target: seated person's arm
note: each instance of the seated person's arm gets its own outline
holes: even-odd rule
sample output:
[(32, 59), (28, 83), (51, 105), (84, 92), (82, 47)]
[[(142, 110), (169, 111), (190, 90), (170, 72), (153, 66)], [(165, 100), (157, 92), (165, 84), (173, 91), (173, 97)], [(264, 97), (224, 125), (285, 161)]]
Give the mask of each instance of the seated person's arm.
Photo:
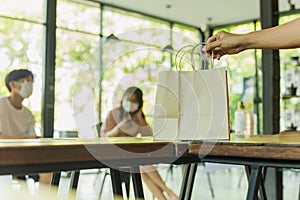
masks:
[(118, 135), (120, 131), (119, 128), (119, 127), (116, 123), (114, 119), (112, 111), (110, 111), (103, 125), (103, 127), (102, 132), (103, 136), (109, 137), (113, 137)]
[(2, 131), (2, 126), (0, 121), (0, 139), (35, 139), (39, 138), (35, 133), (35, 131), (34, 126), (35, 128), (34, 120), (29, 127), (26, 134), (18, 135), (17, 133), (16, 135), (8, 134)]
[(38, 136), (34, 135), (29, 135), (31, 136), (26, 135), (18, 136), (11, 136), (4, 134), (3, 135), (0, 131), (0, 139), (35, 139), (39, 138)]

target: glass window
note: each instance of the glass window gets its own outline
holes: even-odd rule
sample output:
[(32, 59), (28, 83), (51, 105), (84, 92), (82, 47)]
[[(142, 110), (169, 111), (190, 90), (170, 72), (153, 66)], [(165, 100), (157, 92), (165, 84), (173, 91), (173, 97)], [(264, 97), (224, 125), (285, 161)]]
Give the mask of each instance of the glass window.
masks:
[[(128, 42), (119, 41), (112, 43), (103, 43), (103, 50), (108, 49), (103, 56), (103, 68), (104, 66), (102, 77), (103, 77), (102, 88), (103, 93), (102, 98), (102, 121), (106, 118), (108, 111), (119, 106), (124, 91), (131, 86), (136, 86), (143, 90), (144, 96), (144, 111), (148, 121), (151, 125), (153, 114), (153, 108), (155, 99), (157, 76), (158, 71), (165, 70), (170, 70), (169, 65), (164, 65), (165, 59), (162, 54), (160, 48), (156, 48), (134, 44)], [(118, 48), (119, 52), (113, 51)]]
[[(281, 77), (280, 81), (281, 89), (281, 95), (288, 97), (290, 92), (288, 88), (292, 88), (293, 87), (297, 88), (296, 91), (296, 95), (300, 96), (300, 69), (299, 71), (300, 63), (300, 48), (296, 48), (294, 49), (280, 50), (280, 63)], [(288, 129), (293, 126), (299, 130), (300, 124), (300, 107), (299, 98), (285, 98), (280, 105), (281, 109), (280, 128), (282, 132)], [(285, 16), (279, 18), (279, 25), (293, 20), (300, 17), (300, 13), (295, 15)]]
[[(294, 57), (299, 57), (300, 52), (300, 48), (295, 48), (297, 49), (280, 50), (280, 56), (281, 66), (281, 70), (284, 70), (290, 68), (290, 67), (293, 63), (291, 58)], [(279, 24), (282, 24), (293, 20), (300, 17), (300, 14), (296, 14), (298, 15), (293, 15), (281, 17), (279, 19)]]
[(90, 114), (88, 121), (89, 120), (95, 120), (86, 122), (95, 124), (97, 119), (93, 119), (93, 115), (97, 116), (95, 107), (98, 102), (98, 93), (94, 94), (95, 90), (99, 81), (99, 50), (98, 52), (99, 37), (91, 35), (59, 29), (57, 29), (56, 69), (55, 74), (55, 119), (54, 126), (56, 130), (76, 130), (85, 124), (78, 124), (75, 117), (87, 116), (83, 114)]
[(104, 7), (103, 14), (103, 35), (106, 36), (113, 34), (117, 36), (121, 39), (130, 41), (141, 42), (147, 44), (155, 45), (163, 47), (170, 43), (169, 25), (167, 22), (147, 17), (141, 15), (136, 13), (121, 11), (121, 10), (108, 7)]
[(44, 26), (27, 22), (17, 20), (2, 18), (0, 16), (0, 58), (1, 62), (0, 71), (0, 80), (1, 84), (0, 89), (0, 96), (9, 95), (9, 93), (5, 86), (4, 81), (6, 74), (10, 71), (14, 69), (24, 68), (28, 69), (32, 71), (34, 75), (34, 88), (32, 96), (28, 99), (25, 99), (24, 104), (26, 106), (31, 110), (35, 118), (36, 122), (36, 131), (40, 136), (41, 116), (42, 74), (42, 65), (43, 61), (42, 57), (43, 32)]
[(1, 0), (0, 13), (0, 15), (9, 16), (9, 17), (25, 19), (32, 20), (38, 22), (43, 22), (44, 0), (27, 0), (23, 1), (17, 0)]
[[(183, 45), (194, 44), (201, 42), (200, 39), (202, 39), (200, 35), (198, 30), (195, 28), (190, 27), (178, 24), (174, 24), (173, 27), (173, 44), (174, 48), (178, 49), (182, 47)], [(185, 37), (182, 37), (183, 36)]]
[(100, 14), (99, 3), (95, 3), (87, 1), (75, 1), (59, 0), (57, 4), (57, 26), (60, 27), (67, 28), (73, 30), (78, 30), (91, 33), (98, 34), (100, 33), (100, 27), (99, 29), (100, 19)]
[(54, 130), (58, 131), (80, 131), (81, 137), (85, 137), (83, 134), (89, 135), (92, 128), (98, 121), (98, 112), (99, 94), (97, 90), (99, 82), (99, 60), (100, 54), (98, 49), (100, 41), (100, 12), (99, 3), (84, 1), (76, 1), (59, 0), (57, 7), (57, 19), (56, 42), (57, 40), (56, 49), (55, 86)]
[[(238, 102), (243, 100), (246, 104), (248, 109), (253, 111), (254, 89), (254, 84), (255, 66), (255, 50), (247, 50), (236, 55), (224, 56), (219, 61), (215, 60), (215, 67), (226, 67), (228, 71), (229, 89), (230, 99), (229, 97), (231, 127), (234, 129), (234, 112), (236, 111)], [(249, 23), (245, 24), (237, 25), (226, 27), (220, 28), (223, 30), (234, 33), (245, 33), (249, 32), (254, 31), (254, 23)], [(251, 84), (251, 88), (246, 88), (246, 82), (250, 80), (252, 80)], [(259, 67), (259, 82), (261, 79), (261, 70)], [(213, 33), (217, 33), (221, 29), (216, 29)], [(261, 91), (261, 82), (260, 85), (260, 93)], [(260, 55), (257, 53), (256, 51), (256, 55)]]
[(126, 88), (133, 85), (141, 88), (144, 93), (144, 112), (150, 124), (153, 116), (153, 107), (155, 98), (156, 88), (155, 83), (157, 79), (157, 72), (161, 70), (170, 70), (170, 54), (164, 51), (163, 47), (167, 46), (170, 42), (170, 28), (169, 23), (159, 20), (143, 16), (135, 13), (122, 11), (121, 10), (108, 7), (104, 7), (103, 18), (103, 35), (107, 36), (114, 33), (120, 40), (105, 40), (103, 44), (103, 75), (101, 109), (101, 119), (105, 121), (108, 111), (115, 107), (119, 106), (122, 94)]
[[(191, 52), (192, 48), (191, 45), (194, 46), (200, 43), (200, 35), (198, 30), (194, 28), (188, 26), (176, 24), (174, 24), (172, 32), (173, 32), (172, 39), (173, 48), (174, 48), (176, 52), (173, 56), (173, 60), (174, 66), (186, 70), (192, 70), (191, 58)], [(200, 57), (196, 55), (196, 53), (192, 55), (194, 60), (195, 66), (196, 68), (201, 66)], [(195, 53), (196, 52), (202, 49), (202, 44), (199, 48), (195, 49)], [(205, 61), (206, 61), (205, 57), (201, 56), (201, 60), (205, 59)]]

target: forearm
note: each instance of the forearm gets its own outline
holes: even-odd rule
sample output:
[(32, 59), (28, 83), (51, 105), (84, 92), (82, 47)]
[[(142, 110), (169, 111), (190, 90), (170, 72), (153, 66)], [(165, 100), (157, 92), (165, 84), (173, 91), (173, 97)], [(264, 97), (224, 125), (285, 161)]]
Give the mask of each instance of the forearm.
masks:
[(0, 139), (36, 139), (40, 137), (37, 136), (25, 136), (27, 135), (21, 136), (10, 136), (2, 134), (0, 135)]
[(121, 127), (126, 123), (126, 120), (121, 121), (120, 123), (113, 125), (115, 126), (110, 126), (103, 129), (103, 135), (107, 137), (114, 137), (119, 135), (121, 131)]
[(106, 137), (114, 137), (118, 135), (120, 130), (119, 131), (119, 127), (117, 126), (115, 126), (115, 127), (108, 131), (104, 132), (103, 132)]
[(267, 29), (262, 29), (264, 30), (249, 33), (240, 38), (242, 43), (244, 47), (244, 49), (256, 49), (260, 48), (265, 49), (284, 49), (295, 48), (300, 47), (300, 18), (295, 20), (294, 20), (285, 24)]

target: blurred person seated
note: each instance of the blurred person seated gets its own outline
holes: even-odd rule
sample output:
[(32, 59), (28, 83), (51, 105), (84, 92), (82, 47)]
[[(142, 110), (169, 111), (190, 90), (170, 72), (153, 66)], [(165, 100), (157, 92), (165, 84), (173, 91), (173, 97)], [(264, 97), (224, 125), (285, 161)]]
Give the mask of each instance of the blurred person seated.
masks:
[[(34, 77), (31, 71), (24, 69), (17, 69), (19, 70), (14, 70), (8, 73), (5, 78), (5, 84), (11, 95), (0, 98), (0, 139), (34, 139), (39, 137), (35, 133), (35, 122), (34, 117), (30, 110), (23, 105), (22, 103), (25, 98), (29, 98), (32, 94)], [(51, 174), (47, 173), (44, 174), (29, 174), (28, 176), (34, 180), (43, 183), (51, 183)], [(14, 175), (18, 178), (24, 180), (26, 179), (25, 175)]]
[[(143, 136), (152, 136), (153, 132), (151, 128), (146, 121), (145, 116), (142, 110), (143, 104), (143, 93), (139, 88), (135, 87), (129, 87), (124, 93), (121, 101), (120, 106), (110, 111), (103, 125), (102, 130), (102, 136), (111, 137), (123, 137), (127, 136), (134, 137), (139, 133)], [(160, 200), (165, 200), (167, 199), (164, 193), (166, 193), (170, 200), (178, 200), (178, 196), (171, 190), (166, 186), (160, 175), (155, 167), (151, 165), (141, 166), (140, 168), (142, 180), (145, 182), (149, 189), (156, 198)]]

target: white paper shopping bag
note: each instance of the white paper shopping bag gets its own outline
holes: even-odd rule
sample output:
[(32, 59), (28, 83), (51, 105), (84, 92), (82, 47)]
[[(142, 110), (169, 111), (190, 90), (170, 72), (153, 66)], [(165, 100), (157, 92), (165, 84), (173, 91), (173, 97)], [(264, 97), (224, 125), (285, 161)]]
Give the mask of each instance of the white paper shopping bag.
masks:
[(227, 82), (227, 73), (225, 68), (218, 68), (214, 69), (189, 71), (180, 71), (179, 88), (179, 94), (180, 110), (178, 139), (183, 140), (192, 140), (215, 139), (229, 139), (229, 118)]
[[(165, 71), (159, 72), (158, 77), (157, 89), (154, 114), (154, 122), (153, 127), (155, 140), (192, 140), (215, 139), (229, 139), (230, 134), (229, 119), (228, 96), (227, 73), (225, 68), (213, 68), (213, 61), (203, 55), (202, 47), (203, 43), (193, 45), (187, 45), (178, 50), (175, 57), (175, 66), (177, 70), (179, 69), (183, 60), (190, 60), (189, 64), (193, 70), (192, 71)], [(201, 63), (201, 68), (206, 70), (196, 70), (196, 63)], [(199, 60), (195, 63), (194, 55), (199, 56)], [(181, 57), (178, 56), (181, 51), (183, 53)], [(212, 69), (207, 69), (210, 63)], [(189, 59), (185, 56), (190, 53)], [(179, 57), (179, 63), (176, 61)], [(186, 51), (187, 47), (190, 49)]]
[(154, 139), (159, 140), (192, 140), (215, 139), (229, 139), (229, 121), (227, 81), (227, 74), (225, 68), (215, 68), (217, 69), (186, 71), (167, 71), (159, 72), (159, 76), (157, 90), (155, 106), (154, 122), (153, 126), (154, 132)]

